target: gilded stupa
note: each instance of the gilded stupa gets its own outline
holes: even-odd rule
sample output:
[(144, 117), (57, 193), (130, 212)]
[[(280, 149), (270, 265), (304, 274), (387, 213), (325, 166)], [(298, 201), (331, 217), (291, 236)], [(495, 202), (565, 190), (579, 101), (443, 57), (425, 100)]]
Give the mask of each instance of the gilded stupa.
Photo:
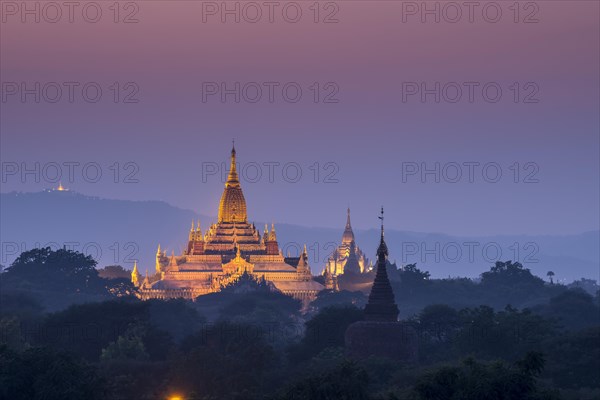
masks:
[(313, 279), (305, 248), (300, 257), (284, 257), (279, 247), (274, 224), (269, 231), (267, 225), (262, 236), (254, 224), (248, 222), (246, 201), (238, 177), (236, 165), (236, 151), (234, 146), (231, 152), (230, 170), (219, 205), (218, 220), (203, 233), (199, 222), (193, 222), (189, 233), (187, 246), (182, 255), (176, 256), (172, 253), (170, 257), (159, 246), (156, 255), (155, 274), (142, 280), (136, 267), (132, 281), (137, 287), (141, 299), (154, 299), (183, 298), (194, 299), (198, 296), (220, 291), (223, 287), (240, 278), (245, 273), (258, 280), (265, 281), (274, 290), (301, 300), (306, 303), (312, 300), (325, 287)]

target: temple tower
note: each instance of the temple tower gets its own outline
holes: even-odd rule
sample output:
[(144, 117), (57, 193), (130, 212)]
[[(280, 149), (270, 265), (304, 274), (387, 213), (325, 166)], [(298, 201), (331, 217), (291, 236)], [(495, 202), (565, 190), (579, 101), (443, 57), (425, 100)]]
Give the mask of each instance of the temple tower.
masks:
[(132, 282), (134, 286), (138, 287), (140, 285), (141, 281), (141, 275), (138, 270), (137, 265), (137, 261), (138, 260), (134, 261), (134, 266), (133, 270), (131, 274), (131, 282)]
[(396, 322), (398, 317), (399, 311), (395, 301), (391, 285), (387, 274), (386, 263), (388, 255), (388, 250), (384, 238), (383, 211), (382, 207), (380, 216), (381, 222), (381, 232), (380, 243), (377, 252), (378, 261), (376, 275), (374, 281), (365, 310), (365, 319), (368, 321), (377, 321)]
[(353, 231), (351, 226), (350, 213), (350, 208), (348, 208), (347, 211), (347, 220), (342, 238), (342, 244), (348, 245), (355, 240)]
[(161, 259), (163, 255), (161, 252), (161, 248), (159, 243), (156, 255), (155, 270), (157, 274), (160, 274), (162, 271)]
[(297, 267), (297, 272), (299, 279), (305, 280), (309, 280), (312, 279), (312, 275), (309, 264), (308, 263), (308, 256), (307, 254), (306, 245), (304, 245), (304, 249), (299, 258), (299, 261)]
[(249, 274), (268, 283), (270, 290), (276, 290), (305, 302), (315, 298), (318, 292), (324, 289), (323, 285), (313, 280), (305, 250), (301, 258), (284, 258), (280, 249), (274, 224), (269, 231), (267, 225), (263, 236), (253, 223), (248, 222), (245, 201), (236, 170), (236, 151), (234, 146), (231, 151), (231, 165), (227, 181), (219, 203), (218, 222), (209, 225), (203, 234), (199, 220), (196, 226), (193, 220), (189, 231), (188, 240), (179, 258), (172, 251), (170, 256), (159, 246), (156, 255), (156, 272), (143, 283), (141, 277), (136, 281), (140, 284), (139, 297), (145, 300), (153, 298), (176, 298), (181, 297), (193, 299), (206, 294), (220, 291), (223, 286), (241, 274)]
[(234, 145), (231, 151), (231, 159), (229, 175), (220, 201), (218, 217), (218, 222), (233, 223), (239, 222), (243, 223), (247, 222), (247, 212), (246, 203), (240, 184), (236, 168), (236, 153)]
[(346, 353), (349, 357), (359, 359), (367, 359), (371, 357), (386, 358), (414, 365), (418, 360), (419, 339), (416, 331), (411, 325), (397, 320), (399, 311), (394, 299), (394, 295), (387, 275), (386, 264), (388, 250), (384, 239), (383, 216), (383, 207), (381, 213), (381, 236), (377, 254), (378, 259), (376, 274), (367, 305), (364, 310), (365, 320), (356, 322), (348, 326), (345, 335), (345, 343)]
[[(274, 224), (272, 224), (271, 231), (268, 233), (267, 238), (265, 241), (266, 249), (266, 253), (269, 255), (277, 255), (279, 254), (279, 250)], [(266, 228), (265, 226), (265, 230), (266, 232)]]
[(371, 263), (356, 244), (351, 222), (349, 207), (347, 210), (347, 218), (346, 223), (342, 237), (341, 243), (332, 253), (327, 261), (327, 265), (331, 273), (335, 276), (341, 275), (347, 272), (351, 274), (367, 272), (371, 270)]
[(200, 222), (198, 219), (196, 229), (194, 232), (193, 239), (193, 243), (191, 247), (191, 253), (189, 250), (188, 254), (195, 255), (203, 255), (204, 253), (204, 237), (202, 233)]
[(188, 238), (187, 254), (190, 254), (190, 256), (193, 252), (194, 242), (196, 238), (196, 233), (194, 229), (194, 224), (193, 219), (191, 223), (191, 227)]

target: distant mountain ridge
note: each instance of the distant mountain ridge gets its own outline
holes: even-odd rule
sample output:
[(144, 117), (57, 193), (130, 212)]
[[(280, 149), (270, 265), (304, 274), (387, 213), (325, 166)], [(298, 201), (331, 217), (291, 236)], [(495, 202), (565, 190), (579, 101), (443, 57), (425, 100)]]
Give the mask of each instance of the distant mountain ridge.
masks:
[[(191, 221), (200, 219), (204, 231), (216, 218), (181, 209), (160, 201), (137, 201), (104, 199), (67, 191), (45, 191), (34, 193), (0, 193), (0, 264), (8, 266), (21, 251), (44, 245), (72, 248), (94, 256), (100, 267), (117, 263), (131, 269), (134, 260), (138, 260), (138, 267), (143, 274), (147, 268), (152, 273), (157, 245), (168, 252), (181, 253), (186, 243)], [(569, 282), (581, 278), (599, 279), (600, 263), (600, 231), (592, 231), (574, 235), (501, 235), (481, 237), (460, 237), (436, 233), (421, 233), (386, 229), (386, 239), (390, 252), (390, 260), (399, 265), (416, 262), (419, 268), (430, 271), (433, 277), (463, 276), (476, 277), (491, 266), (501, 252), (500, 259), (518, 261), (544, 279), (547, 271), (553, 270), (556, 280)], [(285, 254), (295, 255), (306, 243), (313, 275), (321, 272), (328, 256), (339, 243), (344, 227), (342, 223), (338, 229), (301, 226), (281, 223), (276, 225), (279, 243)], [(354, 230), (357, 244), (373, 261), (379, 238), (378, 228), (366, 230)], [(257, 228), (261, 230), (263, 225), (256, 221)]]

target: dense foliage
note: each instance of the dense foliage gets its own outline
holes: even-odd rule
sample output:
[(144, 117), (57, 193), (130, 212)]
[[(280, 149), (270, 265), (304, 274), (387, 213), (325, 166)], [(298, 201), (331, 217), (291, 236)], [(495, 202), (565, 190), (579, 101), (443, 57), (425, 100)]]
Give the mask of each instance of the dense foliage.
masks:
[(99, 277), (92, 259), (64, 250), (37, 249), (22, 254), (2, 276), (0, 319), (0, 399), (165, 399), (176, 394), (185, 399), (242, 399), (247, 400), (336, 399), (361, 400), (580, 399), (600, 399), (600, 299), (595, 284), (586, 281), (570, 287), (542, 281), (516, 262), (497, 263), (476, 282), (466, 279), (433, 279), (414, 265), (389, 272), (403, 319), (417, 331), (419, 340), (419, 364), (410, 366), (383, 358), (349, 361), (344, 352), (344, 333), (349, 325), (363, 318), (362, 309), (366, 296), (360, 292), (324, 292), (304, 311), (299, 302), (270, 290), (265, 284), (246, 277), (223, 291), (191, 301), (141, 301), (130, 295), (118, 297), (108, 289), (123, 276), (119, 268), (111, 268), (112, 280)]

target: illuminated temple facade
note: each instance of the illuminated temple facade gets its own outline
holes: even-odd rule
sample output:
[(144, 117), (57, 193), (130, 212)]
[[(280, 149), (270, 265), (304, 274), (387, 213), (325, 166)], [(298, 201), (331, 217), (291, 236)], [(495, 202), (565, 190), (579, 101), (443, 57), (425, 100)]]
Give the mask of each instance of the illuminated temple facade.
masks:
[(194, 299), (199, 296), (219, 291), (225, 286), (237, 280), (245, 273), (260, 281), (264, 281), (274, 290), (306, 302), (311, 301), (325, 287), (313, 279), (305, 248), (300, 257), (284, 257), (279, 247), (274, 225), (268, 230), (266, 225), (262, 236), (253, 223), (248, 223), (246, 203), (236, 169), (236, 152), (234, 147), (231, 152), (231, 163), (228, 178), (219, 205), (218, 222), (210, 225), (204, 234), (198, 222), (196, 226), (192, 222), (187, 245), (182, 255), (176, 256), (173, 252), (169, 257), (165, 251), (161, 252), (160, 245), (156, 254), (155, 273), (142, 279), (137, 267), (132, 271), (132, 281), (138, 288), (140, 298), (144, 300), (149, 299), (187, 298)]
[(323, 273), (329, 273), (335, 276), (346, 274), (358, 274), (370, 271), (372, 267), (371, 263), (361, 250), (356, 244), (354, 235), (351, 224), (350, 215), (350, 209), (347, 210), (347, 219), (340, 246), (336, 248), (328, 259)]

